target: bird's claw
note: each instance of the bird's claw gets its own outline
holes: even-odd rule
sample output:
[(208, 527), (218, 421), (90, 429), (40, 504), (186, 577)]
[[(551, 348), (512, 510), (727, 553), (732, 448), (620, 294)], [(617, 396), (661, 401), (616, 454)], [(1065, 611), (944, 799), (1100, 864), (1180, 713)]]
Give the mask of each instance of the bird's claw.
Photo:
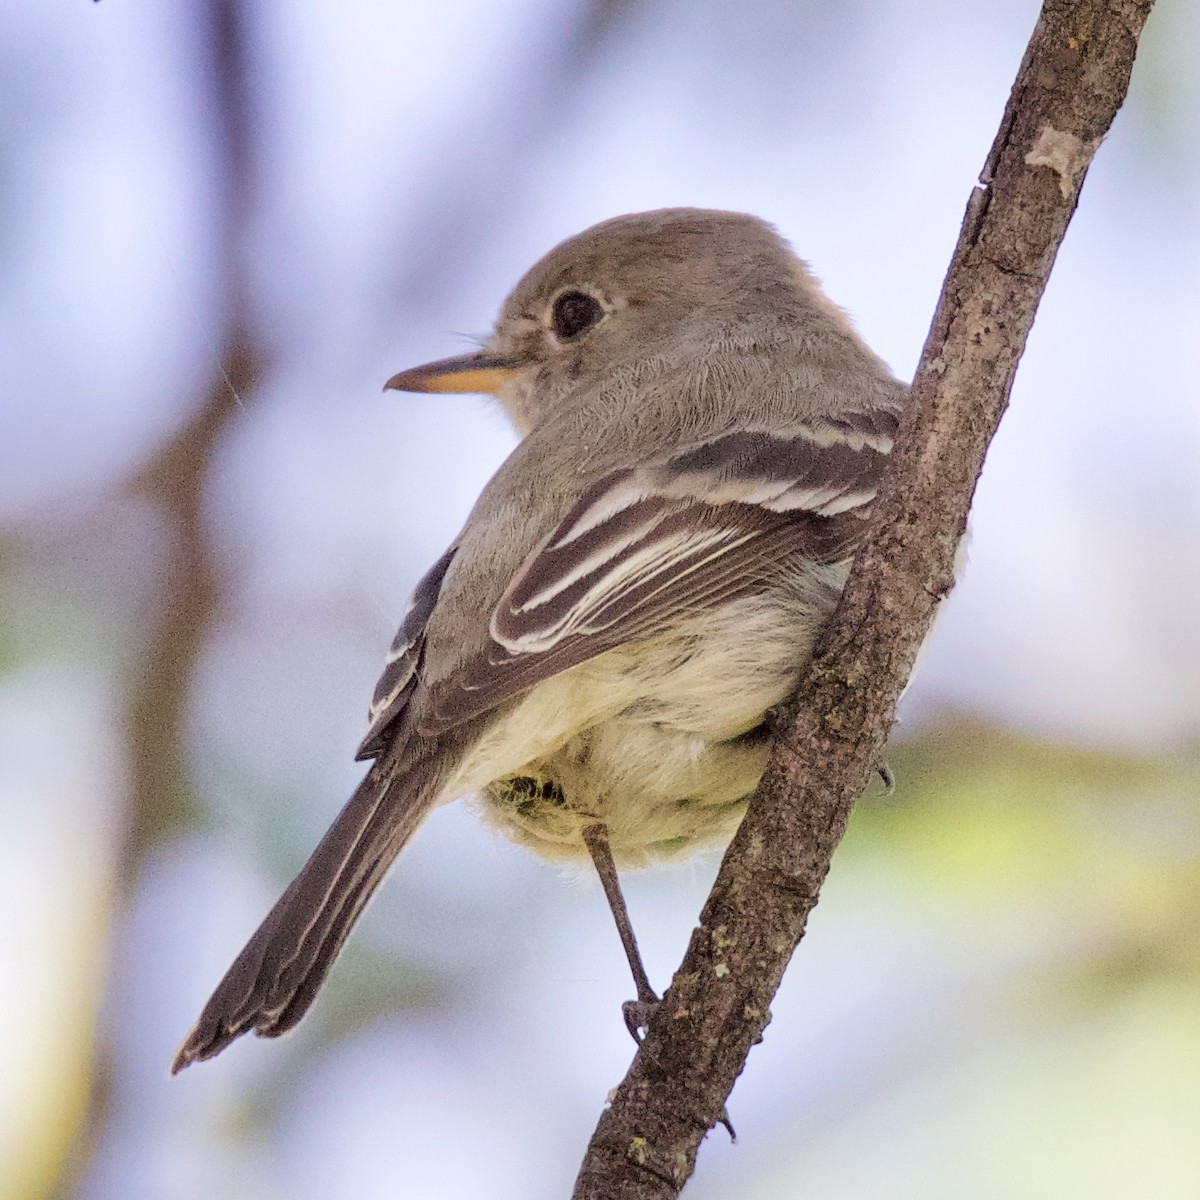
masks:
[[(640, 1048), (643, 1044), (643, 1032), (648, 1026), (661, 1003), (658, 997), (647, 997), (642, 999), (625, 1001), (622, 1005), (622, 1013), (627, 1029)], [(723, 1106), (715, 1122), (724, 1127), (729, 1135), (731, 1142), (736, 1142), (736, 1133), (729, 1117), (727, 1106)]]
[(626, 1001), (622, 1006), (622, 1013), (626, 1027), (636, 1043), (640, 1046), (643, 1040), (643, 1033), (661, 1003), (658, 997)]

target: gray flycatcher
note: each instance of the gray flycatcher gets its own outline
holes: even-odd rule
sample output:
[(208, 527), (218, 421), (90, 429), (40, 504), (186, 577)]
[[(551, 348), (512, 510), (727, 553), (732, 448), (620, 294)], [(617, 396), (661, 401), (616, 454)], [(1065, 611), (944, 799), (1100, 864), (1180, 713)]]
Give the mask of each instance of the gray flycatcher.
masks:
[(475, 793), (486, 816), (510, 836), (551, 860), (592, 856), (613, 910), (639, 995), (625, 1012), (634, 1034), (655, 1001), (622, 903), (615, 867), (668, 858), (729, 838), (762, 774), (770, 744), (765, 715), (789, 695), (842, 588), (883, 474), (906, 394), (771, 226), (748, 215), (674, 208), (618, 217), (570, 238), (533, 266), (507, 300), (482, 350), (402, 372), (386, 385), (406, 392), (489, 392), (498, 398), (523, 439), (488, 483), (458, 537), (418, 584), (376, 690), (359, 756), (375, 762), (318, 847), (228, 970), (178, 1052), (172, 1070), (215, 1055), (243, 1032), (276, 1037), (300, 1021), (372, 892), (427, 814), (439, 803)]

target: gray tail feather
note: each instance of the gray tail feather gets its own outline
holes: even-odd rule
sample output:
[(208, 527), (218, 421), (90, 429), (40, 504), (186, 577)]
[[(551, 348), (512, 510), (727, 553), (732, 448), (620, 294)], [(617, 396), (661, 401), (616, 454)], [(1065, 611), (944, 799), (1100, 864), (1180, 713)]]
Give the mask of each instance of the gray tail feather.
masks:
[(211, 1058), (251, 1028), (260, 1036), (275, 1037), (291, 1029), (307, 1010), (355, 922), (388, 868), (436, 802), (441, 780), (438, 759), (419, 753), (408, 757), (399, 771), (390, 753), (374, 764), (307, 862), (226, 972), (175, 1056), (171, 1069), (173, 1075), (194, 1061)]

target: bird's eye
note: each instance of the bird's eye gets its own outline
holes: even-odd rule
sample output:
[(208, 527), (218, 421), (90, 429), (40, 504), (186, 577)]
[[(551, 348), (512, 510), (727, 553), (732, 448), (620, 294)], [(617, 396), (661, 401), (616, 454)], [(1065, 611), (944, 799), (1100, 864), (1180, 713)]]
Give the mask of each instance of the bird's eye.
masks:
[(571, 290), (559, 295), (552, 306), (551, 325), (554, 333), (560, 341), (569, 341), (575, 339), (598, 323), (604, 315), (604, 308), (594, 297), (581, 291)]

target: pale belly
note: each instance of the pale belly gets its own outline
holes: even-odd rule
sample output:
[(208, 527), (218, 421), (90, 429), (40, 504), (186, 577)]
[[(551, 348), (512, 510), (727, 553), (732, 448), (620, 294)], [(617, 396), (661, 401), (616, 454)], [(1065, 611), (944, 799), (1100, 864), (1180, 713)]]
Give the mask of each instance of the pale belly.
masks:
[(493, 724), (446, 789), (445, 799), (475, 792), (483, 815), (514, 839), (552, 860), (585, 857), (582, 830), (597, 819), (605, 822), (616, 862), (629, 866), (677, 856), (731, 836), (764, 769), (770, 744), (763, 716), (793, 691), (824, 613), (813, 614), (811, 594), (775, 606), (748, 602), (696, 620), (668, 639), (613, 649), (533, 687)]
[(630, 866), (676, 857), (707, 845), (723, 842), (731, 836), (764, 769), (769, 743), (763, 724), (737, 739), (710, 741), (662, 725), (650, 726), (616, 717), (567, 742), (558, 752), (531, 763), (517, 773), (491, 783), (480, 795), (485, 816), (514, 838), (548, 859), (576, 858), (586, 854), (581, 831), (600, 818), (606, 825), (617, 865)]

